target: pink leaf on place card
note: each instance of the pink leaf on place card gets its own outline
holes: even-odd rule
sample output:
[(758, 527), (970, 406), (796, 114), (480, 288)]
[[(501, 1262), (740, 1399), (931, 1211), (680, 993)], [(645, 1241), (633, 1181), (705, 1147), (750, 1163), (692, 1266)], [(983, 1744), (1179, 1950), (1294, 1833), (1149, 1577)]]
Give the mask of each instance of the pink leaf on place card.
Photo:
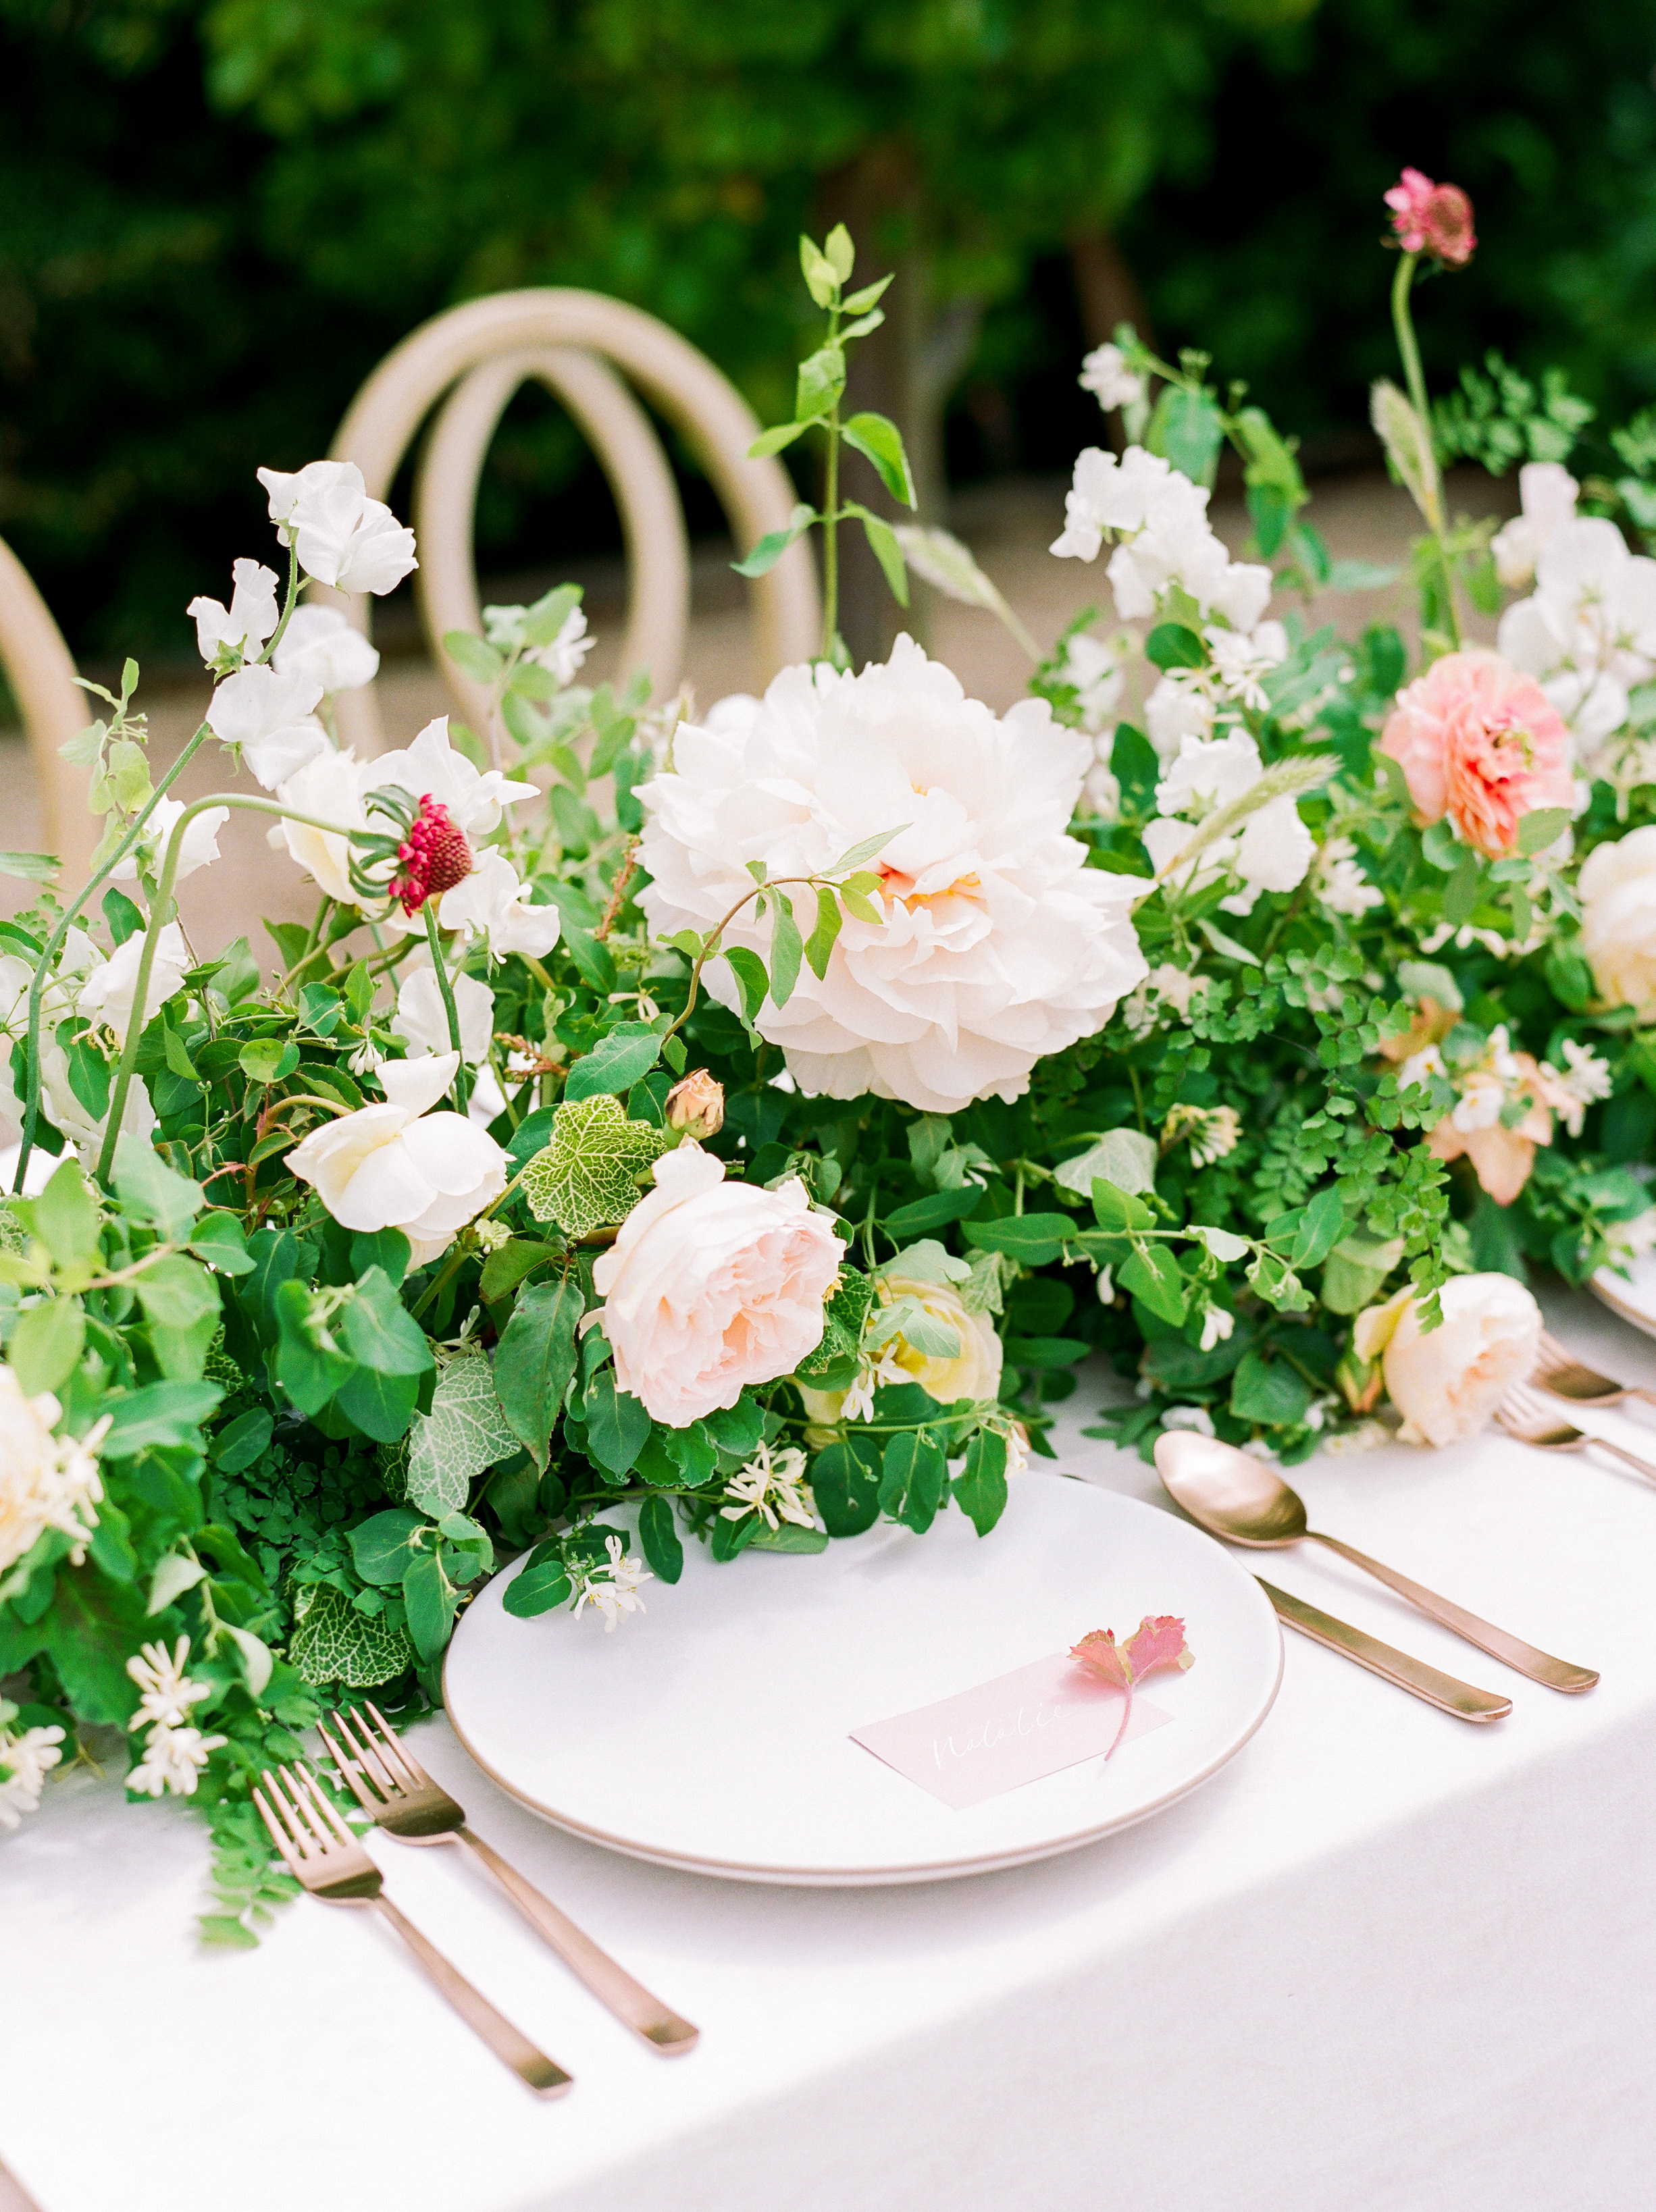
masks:
[(1135, 1686), (1154, 1669), (1169, 1665), (1187, 1670), (1195, 1661), (1185, 1643), (1183, 1620), (1174, 1616), (1146, 1617), (1124, 1646), (1117, 1646), (1112, 1630), (1091, 1632), (1070, 1650), (1069, 1657), (1097, 1675), (1123, 1689), (1124, 1694), (1122, 1723), (1105, 1756), (1106, 1762), (1122, 1741), (1131, 1717)]

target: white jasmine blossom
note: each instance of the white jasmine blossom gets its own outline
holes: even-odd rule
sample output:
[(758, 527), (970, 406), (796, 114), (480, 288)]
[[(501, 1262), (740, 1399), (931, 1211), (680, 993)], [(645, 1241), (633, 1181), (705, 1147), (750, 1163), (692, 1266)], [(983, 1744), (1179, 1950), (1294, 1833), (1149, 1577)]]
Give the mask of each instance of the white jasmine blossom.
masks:
[(604, 1616), (606, 1633), (612, 1632), (623, 1616), (646, 1610), (639, 1589), (642, 1582), (654, 1577), (642, 1561), (626, 1553), (622, 1540), (612, 1534), (606, 1538), (607, 1565), (577, 1568), (575, 1576), (576, 1598), (573, 1611), (577, 1617), (589, 1604)]
[(153, 1728), (146, 1739), (141, 1759), (126, 1776), (126, 1788), (131, 1792), (158, 1798), (165, 1793), (192, 1796), (212, 1752), (224, 1745), (228, 1739), (222, 1735), (205, 1735), (192, 1725)]
[(219, 601), (198, 595), (186, 610), (195, 622), (198, 652), (209, 669), (231, 668), (255, 659), (278, 623), (277, 578), (270, 568), (245, 557), (233, 562), (234, 589), (228, 610)]
[(1006, 1447), (1005, 1478), (1010, 1481), (1027, 1472), (1031, 1456), (1027, 1431), (1021, 1422), (1013, 1421), (1004, 1430), (996, 1432), (1002, 1434)]
[[(1146, 825), (1142, 842), (1160, 876), (1172, 873), (1192, 834), (1190, 826), (1245, 795), (1265, 774), (1257, 744), (1246, 732), (1233, 728), (1224, 737), (1207, 742), (1187, 738), (1156, 791), (1160, 818)], [(1200, 849), (1178, 882), (1183, 890), (1204, 883), (1227, 871), (1241, 878), (1243, 894), (1221, 902), (1231, 912), (1247, 913), (1259, 892), (1291, 890), (1303, 879), (1315, 854), (1315, 842), (1299, 813), (1297, 798), (1289, 792), (1268, 801), (1243, 820), (1238, 831)]]
[(274, 655), (274, 666), (279, 675), (295, 675), (318, 684), (325, 697), (362, 687), (373, 680), (379, 670), (380, 654), (367, 638), (349, 622), (344, 612), (336, 607), (308, 605), (295, 608)]
[(1208, 1437), (1215, 1437), (1215, 1431), (1211, 1413), (1204, 1406), (1171, 1406), (1162, 1412), (1160, 1425), (1164, 1430), (1190, 1431)]
[(1543, 1061), (1540, 1073), (1548, 1079), (1547, 1102), (1561, 1113), (1571, 1137), (1580, 1136), (1586, 1107), (1611, 1096), (1615, 1080), (1610, 1063), (1595, 1054), (1592, 1048), (1567, 1037), (1561, 1047), (1567, 1066), (1562, 1073)]
[(725, 1494), (732, 1502), (721, 1509), (721, 1518), (736, 1521), (754, 1511), (772, 1531), (783, 1522), (807, 1528), (816, 1526), (810, 1486), (805, 1480), (806, 1454), (796, 1446), (774, 1451), (762, 1442), (752, 1459), (726, 1483)]
[(1315, 896), (1327, 912), (1347, 918), (1360, 918), (1366, 913), (1385, 903), (1385, 892), (1369, 882), (1357, 860), (1355, 842), (1341, 835), (1326, 838), (1319, 851), (1313, 888)]
[(1262, 622), (1250, 633), (1209, 625), (1202, 632), (1210, 651), (1213, 682), (1222, 695), (1254, 712), (1265, 713), (1270, 702), (1261, 679), (1288, 657), (1287, 631), (1279, 622)]
[(1199, 1348), (1204, 1352), (1211, 1350), (1219, 1343), (1228, 1340), (1233, 1332), (1235, 1319), (1234, 1314), (1217, 1304), (1210, 1304), (1204, 1314)]
[(22, 1815), (37, 1811), (46, 1774), (60, 1763), (65, 1732), (60, 1725), (38, 1726), (19, 1732), (9, 1726), (18, 1717), (19, 1709), (9, 1702), (0, 1698), (0, 1826), (13, 1831), (20, 1827)]
[(211, 1694), (211, 1685), (190, 1680), (185, 1669), (190, 1647), (188, 1636), (180, 1636), (171, 1652), (160, 1642), (145, 1645), (126, 1662), (126, 1671), (142, 1692), (137, 1711), (128, 1723), (129, 1733), (149, 1727), (141, 1760), (127, 1776), (127, 1790), (157, 1798), (165, 1793), (192, 1796), (210, 1753), (228, 1741), (222, 1735), (205, 1735), (190, 1720), (193, 1707)]
[(1145, 397), (1146, 385), (1144, 376), (1128, 367), (1126, 356), (1120, 347), (1108, 343), (1095, 348), (1084, 357), (1078, 381), (1081, 388), (1093, 394), (1104, 411), (1135, 405)]

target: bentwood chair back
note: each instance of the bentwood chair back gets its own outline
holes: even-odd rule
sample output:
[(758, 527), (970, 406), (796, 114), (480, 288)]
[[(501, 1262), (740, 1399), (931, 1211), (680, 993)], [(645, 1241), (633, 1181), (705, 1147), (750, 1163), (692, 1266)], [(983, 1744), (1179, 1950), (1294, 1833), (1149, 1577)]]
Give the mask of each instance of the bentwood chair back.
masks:
[[(84, 879), (102, 827), (86, 808), (86, 775), (63, 760), (58, 749), (87, 726), (93, 717), (87, 696), (75, 685), (76, 667), (62, 633), (25, 568), (3, 540), (0, 540), (0, 664), (21, 714), (40, 799), (44, 845), (64, 861), (62, 881), (76, 884)], [(0, 844), (14, 846), (25, 842), (21, 836), (0, 836)]]
[[(489, 713), (488, 692), (447, 659), (440, 641), (449, 629), (477, 630), (481, 618), (472, 544), (479, 473), (502, 412), (521, 385), (534, 378), (562, 401), (604, 467), (620, 514), (630, 569), (630, 608), (618, 674), (648, 673), (657, 699), (669, 694), (681, 676), (689, 612), (690, 564), (683, 510), (660, 438), (631, 387), (684, 436), (721, 498), (740, 551), (788, 521), (796, 494), (779, 461), (746, 458), (760, 427), (747, 404), (708, 358), (661, 321), (631, 306), (587, 290), (546, 288), (495, 295), (464, 303), (422, 325), (388, 355), (356, 396), (334, 441), (332, 457), (357, 464), (370, 496), (386, 499), (399, 465), (435, 406), (441, 402), (417, 467), (413, 517), (421, 559), (415, 584), (429, 647), (465, 720), (483, 732)], [(814, 567), (802, 540), (749, 587), (758, 683), (816, 651), (821, 615)], [(384, 738), (373, 686), (338, 697), (339, 738), (367, 756), (382, 749)], [(364, 595), (326, 594), (367, 635), (370, 605)]]

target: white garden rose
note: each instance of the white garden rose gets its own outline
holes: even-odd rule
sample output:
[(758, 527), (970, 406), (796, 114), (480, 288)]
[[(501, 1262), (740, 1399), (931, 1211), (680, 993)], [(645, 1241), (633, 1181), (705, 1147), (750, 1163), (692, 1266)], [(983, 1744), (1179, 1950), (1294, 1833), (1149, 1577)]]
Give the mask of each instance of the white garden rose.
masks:
[(1580, 870), (1577, 885), (1582, 905), (1581, 946), (1601, 994), (1613, 1005), (1630, 1006), (1646, 1019), (1656, 1015), (1656, 825), (1646, 825), (1593, 849)]
[(460, 1230), (504, 1190), (508, 1178), (508, 1157), (485, 1132), (454, 1111), (430, 1111), (454, 1082), (460, 1056), (452, 1051), (400, 1062), (387, 1061), (377, 1072), (387, 1101), (348, 1114), (314, 1131), (285, 1158), (289, 1170), (314, 1185), (330, 1214), (344, 1226), (363, 1233), (396, 1227), (409, 1238), (414, 1267), (422, 1267), (446, 1249)]
[[(785, 1008), (767, 1002), (757, 1017), (760, 1033), (780, 1046), (801, 1090), (848, 1099), (868, 1091), (939, 1114), (954, 1113), (980, 1097), (1020, 1097), (1036, 1061), (1100, 1029), (1146, 969), (1129, 916), (1139, 882), (1087, 866), (1085, 848), (1066, 832), (1093, 752), (1087, 740), (1054, 724), (1045, 702), (1023, 700), (1002, 718), (965, 695), (956, 678), (904, 635), (888, 661), (853, 675), (800, 665), (777, 676), (754, 715), (678, 730), (671, 769), (642, 787), (647, 818), (640, 857), (651, 878), (640, 900), (656, 934), (715, 925), (753, 884), (746, 863), (761, 861), (774, 878), (825, 873), (861, 842), (893, 832), (868, 866), (880, 876), (878, 922), (847, 916), (820, 981), (805, 963)], [(746, 908), (728, 927), (725, 942), (769, 957), (770, 925)], [(737, 1003), (737, 981), (723, 960), (713, 961), (704, 981), (725, 1004)], [(792, 893), (796, 920), (807, 938), (816, 921), (816, 899), (803, 889)]]
[(1536, 1360), (1543, 1320), (1531, 1291), (1510, 1276), (1493, 1273), (1454, 1278), (1440, 1290), (1442, 1324), (1427, 1333), (1414, 1290), (1407, 1287), (1382, 1306), (1370, 1308), (1356, 1318), (1353, 1348), (1363, 1361), (1380, 1358), (1386, 1392), (1403, 1418), (1403, 1441), (1439, 1446), (1463, 1440), (1481, 1430), (1508, 1390), (1528, 1376)]
[(884, 1273), (879, 1279), (881, 1297), (890, 1302), (907, 1295), (913, 1297), (931, 1318), (954, 1332), (959, 1340), (959, 1352), (953, 1357), (928, 1354), (913, 1346), (901, 1333), (881, 1348), (885, 1361), (904, 1370), (899, 1380), (915, 1382), (941, 1404), (961, 1399), (992, 1401), (998, 1397), (1003, 1360), (1002, 1343), (987, 1314), (971, 1311), (952, 1285)]
[[(320, 750), (277, 787), (277, 795), (284, 804), (321, 820), (335, 822), (345, 830), (368, 826), (362, 795), (363, 766), (350, 750), (337, 750), (324, 738)], [(271, 831), (271, 844), (284, 844), (294, 860), (307, 871), (324, 895), (344, 904), (359, 903), (362, 896), (351, 883), (349, 871), (350, 847), (346, 836), (330, 834), (298, 821), (285, 818)]]

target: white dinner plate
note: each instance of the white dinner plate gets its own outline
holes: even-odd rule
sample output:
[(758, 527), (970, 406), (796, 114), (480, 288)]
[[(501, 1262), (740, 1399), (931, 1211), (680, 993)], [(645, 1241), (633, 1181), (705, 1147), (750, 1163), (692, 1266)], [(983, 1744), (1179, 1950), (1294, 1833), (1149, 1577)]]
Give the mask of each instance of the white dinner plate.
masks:
[(1656, 1254), (1633, 1259), (1627, 1275), (1608, 1266), (1599, 1268), (1589, 1280), (1588, 1287), (1599, 1300), (1629, 1323), (1647, 1334), (1656, 1336)]
[[(721, 1565), (691, 1540), (679, 1584), (646, 1583), (647, 1609), (608, 1634), (593, 1612), (514, 1619), (502, 1603), (516, 1565), (496, 1577), (461, 1617), (445, 1665), (444, 1699), (457, 1735), (480, 1765), (511, 1795), (569, 1832), (642, 1859), (728, 1878), (810, 1885), (886, 1884), (960, 1875), (1042, 1858), (1084, 1844), (1166, 1807), (1215, 1774), (1257, 1729), (1275, 1698), (1282, 1665), (1281, 1632), (1265, 1594), (1218, 1542), (1165, 1512), (1081, 1481), (1032, 1471), (1014, 1481), (1002, 1523), (984, 1540), (953, 1509), (923, 1537), (887, 1524), (807, 1556), (749, 1551)], [(1154, 1674), (1142, 1692), (1170, 1722), (1125, 1743), (1106, 1766), (1097, 1756), (959, 1810), (941, 1802), (852, 1740), (849, 1731), (947, 1698), (1066, 1649), (1093, 1629), (1113, 1628), (1123, 1641), (1148, 1613), (1182, 1615), (1194, 1666)]]

